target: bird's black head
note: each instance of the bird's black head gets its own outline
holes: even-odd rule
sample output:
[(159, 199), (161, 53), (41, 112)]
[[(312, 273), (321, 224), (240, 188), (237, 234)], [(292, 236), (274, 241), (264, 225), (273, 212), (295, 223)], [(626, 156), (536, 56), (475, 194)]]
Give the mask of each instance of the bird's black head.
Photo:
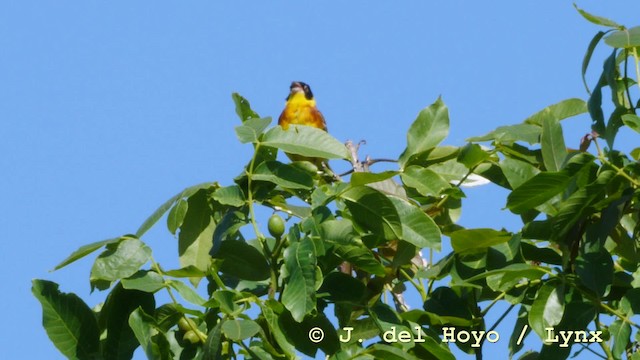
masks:
[(305, 96), (305, 98), (309, 100), (313, 99), (313, 94), (311, 90), (309, 85), (303, 82), (297, 81), (293, 81), (290, 87), (290, 95), (299, 92), (303, 92)]

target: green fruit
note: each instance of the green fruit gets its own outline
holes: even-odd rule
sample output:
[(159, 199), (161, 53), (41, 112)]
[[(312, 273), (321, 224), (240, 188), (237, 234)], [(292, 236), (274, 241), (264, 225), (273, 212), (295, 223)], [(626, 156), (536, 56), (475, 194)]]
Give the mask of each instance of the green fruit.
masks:
[(292, 163), (293, 166), (301, 170), (314, 175), (318, 173), (318, 167), (312, 163), (308, 161), (296, 161)]
[(192, 344), (196, 344), (200, 342), (200, 337), (192, 330), (190, 330), (186, 332), (183, 337), (183, 340), (186, 341), (190, 342)]
[(193, 320), (184, 316), (179, 319), (178, 324), (179, 329), (183, 331), (187, 331), (198, 328), (197, 327), (197, 326)]
[(285, 224), (283, 219), (278, 215), (274, 214), (269, 218), (268, 223), (268, 230), (271, 235), (276, 238), (280, 238), (284, 232), (285, 228)]

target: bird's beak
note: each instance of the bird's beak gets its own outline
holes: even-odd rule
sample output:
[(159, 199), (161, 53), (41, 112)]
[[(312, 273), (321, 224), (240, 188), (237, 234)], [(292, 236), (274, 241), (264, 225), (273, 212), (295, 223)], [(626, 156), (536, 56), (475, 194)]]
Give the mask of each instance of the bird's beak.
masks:
[(291, 93), (302, 92), (304, 91), (302, 85), (298, 82), (292, 82), (290, 89)]

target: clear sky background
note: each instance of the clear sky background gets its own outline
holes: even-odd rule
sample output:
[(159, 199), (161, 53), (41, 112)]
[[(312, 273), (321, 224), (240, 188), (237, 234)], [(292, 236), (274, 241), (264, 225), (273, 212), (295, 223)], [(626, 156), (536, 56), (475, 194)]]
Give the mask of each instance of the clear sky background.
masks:
[[(310, 83), (333, 136), (341, 140), (367, 140), (360, 154), (375, 157), (398, 157), (406, 143), (406, 131), (418, 112), (441, 95), (451, 111), (451, 133), (445, 144), (462, 145), (467, 137), (483, 134), (498, 126), (517, 123), (546, 106), (571, 97), (588, 98), (579, 76), (582, 57), (598, 27), (582, 19), (569, 1), (325, 1), (224, 2), (204, 1), (50, 1), (5, 0), (0, 3), (0, 220), (3, 235), (0, 243), (3, 323), (0, 327), (0, 345), (6, 359), (62, 359), (41, 326), (41, 307), (30, 292), (31, 278), (45, 278), (61, 283), (62, 291), (78, 293), (91, 307), (103, 300), (102, 294), (89, 295), (88, 275), (93, 256), (55, 273), (47, 272), (81, 245), (135, 231), (145, 218), (167, 199), (189, 185), (216, 180), (228, 185), (248, 160), (252, 149), (237, 142), (233, 128), (239, 124), (230, 95), (233, 91), (244, 95), (260, 115), (278, 117), (292, 79)], [(466, 227), (503, 227), (516, 231), (521, 224), (504, 210), (506, 192), (492, 186), (467, 191), (461, 222)], [(640, 3), (636, 0), (579, 0), (579, 7), (630, 26), (640, 25)], [(154, 256), (169, 268), (176, 264), (177, 243), (162, 224), (143, 238), (154, 249)], [(567, 146), (577, 147), (581, 136), (590, 131), (590, 121), (587, 115), (563, 122)], [(603, 45), (596, 53), (588, 78), (592, 87), (610, 50)], [(506, 354), (511, 323), (497, 345), (485, 345), (486, 354)], [(336, 169), (346, 169), (346, 164), (336, 163)]]

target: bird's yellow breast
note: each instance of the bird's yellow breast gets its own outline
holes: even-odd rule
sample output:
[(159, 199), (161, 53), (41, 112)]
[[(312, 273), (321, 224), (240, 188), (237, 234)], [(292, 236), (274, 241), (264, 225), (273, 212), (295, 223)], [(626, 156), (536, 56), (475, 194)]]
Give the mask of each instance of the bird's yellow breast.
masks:
[(307, 99), (303, 93), (295, 93), (290, 96), (286, 103), (284, 110), (280, 116), (278, 124), (287, 129), (290, 124), (294, 124), (312, 126), (326, 131), (326, 125), (323, 117), (316, 107), (316, 103), (314, 99)]

